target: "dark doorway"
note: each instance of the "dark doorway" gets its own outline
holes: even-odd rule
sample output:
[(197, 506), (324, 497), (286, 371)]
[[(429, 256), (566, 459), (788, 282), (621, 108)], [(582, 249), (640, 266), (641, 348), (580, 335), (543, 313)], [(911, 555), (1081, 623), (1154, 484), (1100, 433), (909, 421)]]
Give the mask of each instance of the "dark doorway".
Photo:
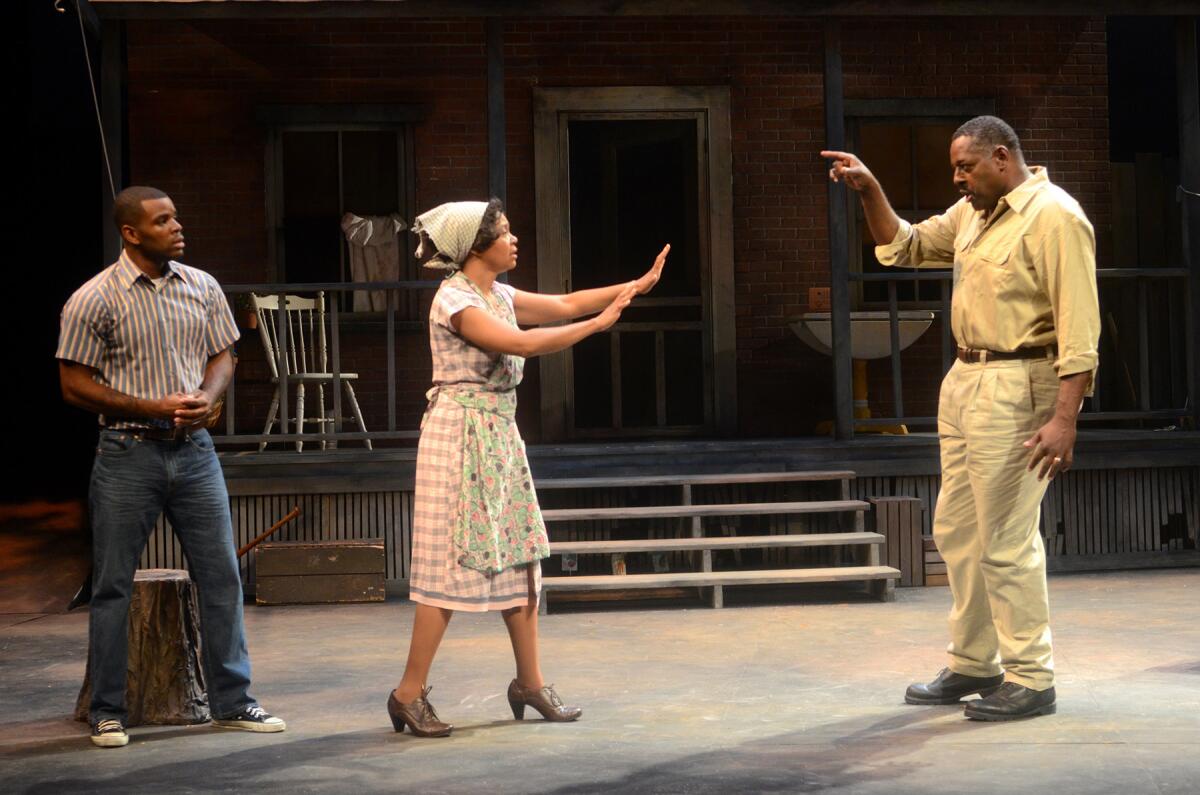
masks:
[(698, 135), (696, 118), (607, 120), (574, 119), (569, 122), (570, 225), (571, 257), (569, 288), (577, 291), (640, 277), (666, 242), (673, 246), (662, 281), (648, 297), (638, 299), (609, 333), (592, 336), (573, 349), (570, 382), (573, 388), (573, 427), (576, 436), (647, 435), (701, 431), (711, 423), (711, 406), (706, 385), (704, 263), (700, 245)]

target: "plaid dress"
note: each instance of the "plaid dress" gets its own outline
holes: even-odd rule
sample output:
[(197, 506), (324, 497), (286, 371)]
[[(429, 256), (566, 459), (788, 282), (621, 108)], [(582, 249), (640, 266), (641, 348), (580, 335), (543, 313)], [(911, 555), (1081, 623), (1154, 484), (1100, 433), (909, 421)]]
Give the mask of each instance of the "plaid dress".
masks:
[[(541, 585), (541, 567), (537, 562), (515, 566), (494, 574), (462, 566), (451, 534), (460, 510), (466, 409), (442, 390), (462, 386), (485, 391), (508, 392), (522, 381), (523, 358), (484, 351), (464, 339), (454, 330), (450, 317), (471, 306), (494, 313), (460, 272), (444, 280), (434, 298), (430, 312), (429, 327), (434, 386), (423, 422), (417, 457), (410, 584), (410, 598), (416, 602), (450, 609), (480, 612), (536, 604)], [(514, 318), (513, 287), (497, 282), (493, 286), (493, 295)]]

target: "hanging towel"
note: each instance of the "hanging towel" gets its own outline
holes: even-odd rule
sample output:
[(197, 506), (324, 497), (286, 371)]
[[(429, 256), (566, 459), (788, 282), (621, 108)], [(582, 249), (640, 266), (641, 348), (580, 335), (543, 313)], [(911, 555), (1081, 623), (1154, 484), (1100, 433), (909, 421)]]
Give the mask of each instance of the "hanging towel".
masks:
[[(398, 233), (407, 227), (399, 214), (361, 217), (352, 213), (345, 213), (340, 223), (348, 244), (351, 280), (356, 282), (375, 281), (400, 281), (401, 250)], [(386, 291), (358, 291), (354, 293), (353, 311), (386, 311)]]

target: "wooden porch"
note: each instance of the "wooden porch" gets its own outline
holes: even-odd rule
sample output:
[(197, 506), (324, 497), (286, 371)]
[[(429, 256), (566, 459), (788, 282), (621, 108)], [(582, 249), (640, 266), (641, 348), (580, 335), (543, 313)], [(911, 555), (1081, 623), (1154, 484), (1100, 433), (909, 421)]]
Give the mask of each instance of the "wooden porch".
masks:
[[(1076, 468), (1052, 481), (1043, 505), (1042, 528), (1051, 572), (1200, 565), (1200, 432), (1086, 430), (1080, 432)], [(389, 589), (404, 590), (408, 577), (415, 449), (344, 449), (308, 452), (222, 453), (239, 545), (249, 541), (297, 505), (303, 515), (280, 532), (276, 540), (385, 539)], [(860, 436), (848, 441), (812, 437), (787, 439), (674, 441), (529, 446), (530, 459), (536, 480), (694, 474), (849, 470), (855, 473), (843, 495), (852, 500), (905, 496), (919, 500), (920, 533), (928, 537), (940, 482), (937, 435), (919, 433), (906, 436)], [(617, 489), (543, 490), (541, 501), (546, 509), (668, 505), (679, 500), (675, 489)], [(773, 484), (696, 488), (696, 502), (769, 502), (844, 497), (811, 484)], [(733, 533), (744, 535), (823, 531), (806, 517), (741, 517)], [(183, 567), (181, 550), (162, 519), (142, 559), (144, 567)], [(587, 532), (551, 527), (552, 541), (613, 540), (612, 522)], [(689, 518), (656, 519), (651, 533), (660, 538), (685, 538), (692, 534)], [(244, 568), (247, 587), (254, 588), (253, 556)], [(552, 559), (546, 574), (561, 573), (558, 557)]]

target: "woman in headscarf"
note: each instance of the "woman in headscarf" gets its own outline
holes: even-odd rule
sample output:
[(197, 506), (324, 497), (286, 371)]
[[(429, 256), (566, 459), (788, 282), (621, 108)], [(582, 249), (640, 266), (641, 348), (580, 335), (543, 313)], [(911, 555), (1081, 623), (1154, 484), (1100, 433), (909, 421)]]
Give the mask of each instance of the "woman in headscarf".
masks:
[[(412, 231), (419, 236), (418, 257), (431, 257), (425, 265), (450, 271), (431, 303), (429, 326), (434, 378), (418, 447), (409, 596), (417, 603), (407, 665), (399, 685), (389, 695), (388, 710), (396, 732), (407, 726), (418, 736), (448, 736), (453, 726), (440, 721), (429, 702), (426, 680), (436, 652), (454, 610), (503, 612), (516, 660), (516, 674), (506, 695), (515, 717), (521, 720), (528, 705), (552, 721), (576, 721), (583, 711), (565, 705), (541, 674), (537, 642), (537, 608), (541, 582), (540, 560), (549, 556), (549, 546), (523, 443), (515, 423), (516, 394), (525, 358), (562, 350), (613, 325), (635, 295), (647, 293), (658, 281), (670, 247), (665, 245), (649, 271), (635, 281), (560, 295), (542, 295), (515, 289), (496, 278), (517, 266), (517, 243), (500, 201), (445, 203), (418, 217)], [(590, 319), (547, 328), (518, 328), (586, 316)]]

